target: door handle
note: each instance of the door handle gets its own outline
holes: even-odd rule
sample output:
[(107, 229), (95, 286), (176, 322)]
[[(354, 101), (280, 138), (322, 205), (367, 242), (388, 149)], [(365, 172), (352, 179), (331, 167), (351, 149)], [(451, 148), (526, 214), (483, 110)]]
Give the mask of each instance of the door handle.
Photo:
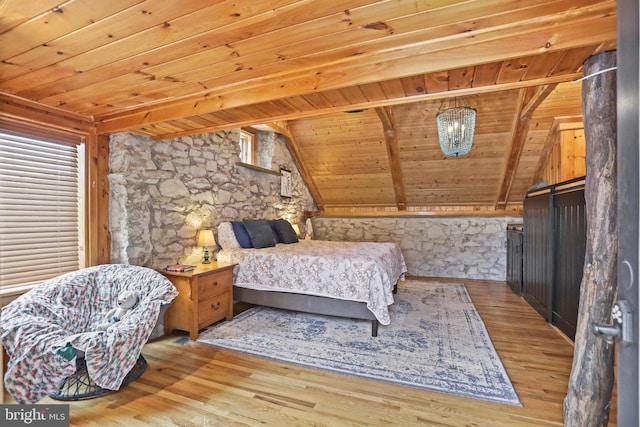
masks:
[(616, 303), (612, 308), (612, 312), (613, 324), (611, 325), (593, 323), (593, 331), (595, 335), (604, 337), (608, 344), (612, 344), (615, 339), (624, 345), (633, 343), (633, 320), (631, 308), (627, 301), (621, 300)]

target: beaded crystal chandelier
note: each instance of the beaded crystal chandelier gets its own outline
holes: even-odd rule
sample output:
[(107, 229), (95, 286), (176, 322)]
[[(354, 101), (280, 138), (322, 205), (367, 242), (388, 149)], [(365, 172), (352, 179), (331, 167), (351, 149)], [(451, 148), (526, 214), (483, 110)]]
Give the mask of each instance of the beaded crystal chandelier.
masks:
[(473, 141), (474, 135), (476, 116), (476, 110), (469, 107), (457, 107), (457, 106), (440, 112), (436, 115), (439, 142), (442, 150), (446, 156), (457, 156), (467, 154), (471, 149)]

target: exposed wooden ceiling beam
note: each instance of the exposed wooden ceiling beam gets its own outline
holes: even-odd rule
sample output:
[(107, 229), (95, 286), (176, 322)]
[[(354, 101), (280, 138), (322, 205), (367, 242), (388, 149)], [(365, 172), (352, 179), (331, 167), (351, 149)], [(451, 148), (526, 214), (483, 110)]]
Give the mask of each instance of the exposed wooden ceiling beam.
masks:
[[(283, 121), (309, 117), (325, 114), (361, 109), (383, 107), (437, 99), (445, 99), (463, 96), (476, 95), (535, 86), (572, 81), (581, 77), (582, 73), (572, 73), (544, 78), (505, 83), (453, 90), (446, 92), (419, 94), (409, 97), (392, 98), (383, 100), (349, 104), (348, 106), (341, 106), (310, 109), (306, 111), (300, 111), (284, 114), (273, 114), (263, 117), (254, 117), (250, 119), (217, 126), (201, 127), (197, 129), (163, 134), (157, 134), (152, 138), (159, 140), (191, 135), (197, 133), (213, 132), (228, 129), (259, 124), (268, 121)], [(123, 131), (128, 129), (115, 129), (107, 132), (108, 127), (101, 123), (97, 123), (98, 133), (110, 133)], [(129, 128), (138, 130), (142, 127), (138, 124)]]
[(91, 133), (95, 132), (95, 126), (91, 117), (44, 105), (18, 97), (0, 92), (0, 116), (10, 120), (15, 119), (36, 123), (47, 123), (49, 127), (67, 130), (77, 130), (79, 134)]
[(271, 121), (267, 123), (264, 124), (267, 126), (274, 130), (274, 131), (283, 135), (287, 137), (288, 138), (293, 138), (293, 136), (286, 121)]
[(297, 143), (286, 122), (278, 121), (280, 122), (270, 122), (267, 125), (279, 133), (285, 136), (286, 144), (307, 187), (319, 211), (324, 211), (324, 202), (312, 176), (308, 171), (302, 158)]
[(518, 167), (529, 128), (529, 124), (532, 116), (535, 110), (554, 89), (556, 84), (542, 86), (537, 88), (534, 87), (522, 89), (520, 93), (519, 109), (516, 111), (513, 135), (506, 154), (505, 161), (505, 165), (501, 180), (496, 202), (496, 210), (505, 209), (509, 200), (509, 196)]
[(520, 120), (531, 118), (536, 109), (553, 91), (556, 88), (557, 84), (547, 84), (536, 88), (534, 93), (530, 96), (528, 100), (520, 112)]
[(386, 148), (389, 162), (397, 208), (401, 211), (406, 210), (406, 198), (400, 160), (400, 151), (397, 134), (395, 130), (395, 119), (392, 110), (388, 107), (375, 108), (375, 110), (382, 123)]
[(429, 209), (427, 206), (419, 210), (408, 210), (402, 211), (388, 210), (376, 208), (366, 209), (331, 208), (319, 213), (315, 213), (315, 216), (324, 217), (441, 217), (464, 216), (497, 217), (512, 216), (516, 216), (524, 214), (522, 208), (502, 210), (495, 210), (485, 209), (481, 210), (470, 208), (466, 206), (462, 206), (449, 210), (445, 210)]

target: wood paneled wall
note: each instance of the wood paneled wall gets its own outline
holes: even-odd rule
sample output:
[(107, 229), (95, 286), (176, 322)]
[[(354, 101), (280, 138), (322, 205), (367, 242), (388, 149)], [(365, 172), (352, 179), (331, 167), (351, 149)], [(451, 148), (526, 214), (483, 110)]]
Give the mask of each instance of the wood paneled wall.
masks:
[(566, 181), (586, 175), (586, 147), (585, 142), (584, 129), (579, 129), (561, 130), (561, 157), (560, 170), (561, 178), (559, 182)]
[(580, 128), (561, 129), (557, 134), (556, 141), (550, 154), (549, 159), (542, 175), (542, 179), (547, 181), (549, 185), (578, 178), (586, 175), (586, 150), (584, 130), (581, 126)]

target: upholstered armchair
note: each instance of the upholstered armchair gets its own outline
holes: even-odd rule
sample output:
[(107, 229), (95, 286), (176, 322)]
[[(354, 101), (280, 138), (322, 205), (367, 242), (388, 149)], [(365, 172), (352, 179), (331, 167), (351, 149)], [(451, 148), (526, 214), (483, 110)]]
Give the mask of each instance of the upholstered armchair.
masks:
[[(119, 389), (125, 378), (140, 360), (142, 348), (149, 338), (163, 308), (176, 297), (177, 291), (171, 282), (159, 273), (151, 269), (137, 266), (109, 264), (86, 268), (51, 279), (37, 286), (3, 308), (0, 323), (2, 330), (2, 342), (9, 358), (4, 378), (5, 386), (18, 403), (34, 403), (49, 395), (60, 392), (59, 388), (69, 377), (77, 374), (80, 369), (84, 370), (85, 379), (96, 384), (89, 390), (80, 390), (73, 393), (96, 394)], [(138, 295), (138, 302), (131, 310), (107, 327), (103, 327), (108, 312), (117, 305), (118, 295), (123, 291), (135, 291)], [(90, 397), (74, 395), (69, 400)]]

